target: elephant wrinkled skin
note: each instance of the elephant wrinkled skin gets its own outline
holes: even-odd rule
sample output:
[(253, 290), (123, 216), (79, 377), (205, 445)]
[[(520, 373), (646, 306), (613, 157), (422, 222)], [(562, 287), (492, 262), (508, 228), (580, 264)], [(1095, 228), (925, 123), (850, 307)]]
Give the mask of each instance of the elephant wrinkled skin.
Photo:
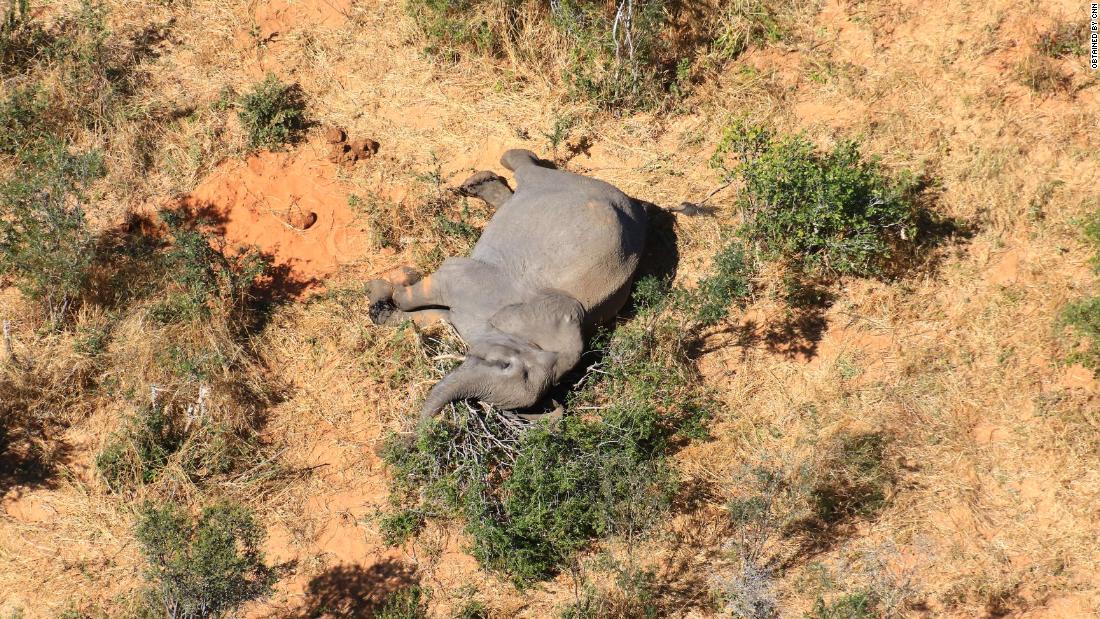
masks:
[(497, 209), (469, 257), (449, 257), (435, 273), (418, 280), (415, 275), (394, 283), (382, 279), (368, 282), (373, 320), (394, 325), (408, 318), (420, 324), (440, 320), (450, 322), (469, 347), (464, 362), (432, 388), (421, 410), (421, 420), (428, 420), (452, 400), (475, 398), (508, 409), (531, 407), (579, 361), (586, 334), (599, 324), (611, 320), (625, 304), (645, 241), (647, 222), (645, 207), (606, 182), (543, 166), (531, 151), (514, 149), (504, 153), (501, 164), (514, 172), (517, 188), (514, 194), (502, 178), (488, 171), (475, 174), (458, 189), (461, 193), (479, 197)]

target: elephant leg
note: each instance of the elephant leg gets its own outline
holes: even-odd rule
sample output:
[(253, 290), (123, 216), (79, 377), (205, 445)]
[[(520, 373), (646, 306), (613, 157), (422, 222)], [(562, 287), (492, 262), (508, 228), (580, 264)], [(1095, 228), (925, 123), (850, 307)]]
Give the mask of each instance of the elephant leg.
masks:
[(397, 308), (404, 311), (410, 311), (427, 307), (448, 305), (443, 299), (441, 282), (438, 274), (421, 279), (412, 285), (396, 287), (392, 294), (392, 299)]
[(481, 171), (475, 173), (460, 185), (457, 190), (460, 195), (479, 198), (494, 208), (500, 208), (514, 193), (503, 178), (490, 171)]
[(441, 322), (445, 323), (450, 322), (450, 311), (443, 309), (424, 309), (426, 310), (407, 311), (395, 310), (385, 317), (383, 324), (390, 326), (396, 326), (407, 320), (409, 320), (419, 327), (425, 327)]

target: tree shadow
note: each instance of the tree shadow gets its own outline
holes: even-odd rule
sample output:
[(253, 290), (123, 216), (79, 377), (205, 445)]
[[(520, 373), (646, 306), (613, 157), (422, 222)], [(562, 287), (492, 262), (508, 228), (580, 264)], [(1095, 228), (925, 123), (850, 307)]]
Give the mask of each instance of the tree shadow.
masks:
[(419, 584), (419, 579), (414, 567), (406, 563), (392, 559), (385, 559), (368, 567), (352, 564), (333, 567), (311, 580), (306, 588), (306, 601), (299, 611), (286, 615), (284, 619), (316, 619), (322, 617), (338, 619), (371, 619), (394, 594)]
[(4, 413), (5, 419), (0, 429), (0, 498), (10, 490), (19, 487), (30, 489), (35, 488), (54, 488), (57, 484), (58, 465), (69, 460), (74, 452), (70, 444), (60, 441), (49, 441), (49, 428), (32, 420), (13, 418)]

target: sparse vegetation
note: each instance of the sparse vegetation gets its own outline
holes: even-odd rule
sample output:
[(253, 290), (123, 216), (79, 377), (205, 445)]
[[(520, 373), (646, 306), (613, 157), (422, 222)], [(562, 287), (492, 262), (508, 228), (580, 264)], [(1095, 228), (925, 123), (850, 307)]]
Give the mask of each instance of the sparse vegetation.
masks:
[(295, 85), (283, 84), (274, 74), (269, 74), (266, 78), (241, 98), (238, 104), (238, 116), (247, 133), (250, 146), (255, 149), (262, 148), (275, 149), (298, 139), (305, 127), (304, 102), (299, 88)]
[(840, 142), (829, 152), (821, 152), (803, 135), (780, 137), (761, 125), (737, 122), (727, 128), (711, 162), (728, 178), (741, 180), (744, 186), (737, 203), (745, 221), (741, 234), (770, 257), (780, 259), (790, 267), (810, 275), (828, 274), (868, 276), (885, 275), (900, 247), (915, 244), (919, 212), (911, 196), (916, 184), (907, 174), (892, 178), (875, 159), (866, 159), (855, 141)]
[(1036, 45), (1036, 51), (1051, 58), (1060, 58), (1066, 56), (1077, 56), (1085, 53), (1088, 40), (1088, 26), (1085, 22), (1067, 21), (1059, 21), (1046, 31), (1041, 34)]
[(1037, 52), (1026, 56), (1016, 65), (1015, 72), (1020, 82), (1036, 93), (1045, 94), (1068, 90), (1071, 84), (1071, 78), (1061, 70), (1057, 62), (1050, 57)]
[(425, 592), (421, 587), (413, 585), (394, 592), (387, 598), (382, 606), (373, 616), (377, 619), (427, 619), (428, 615), (425, 605)]
[[(774, 43), (784, 39), (797, 21), (795, 15), (810, 11), (814, 3), (730, 0), (719, 4), (720, 19), (701, 19), (689, 9), (660, 0), (637, 0), (603, 4), (586, 0), (555, 1), (547, 7), (526, 1), (502, 5), (478, 1), (412, 0), (405, 5), (426, 38), (425, 52), (455, 63), (467, 54), (521, 60), (525, 68), (559, 73), (562, 88), (572, 99), (590, 102), (605, 109), (624, 110), (659, 107), (687, 94), (704, 64), (734, 59), (751, 45)], [(536, 31), (541, 39), (532, 40)]]
[[(1066, 360), (1071, 363), (1079, 363), (1095, 372), (1100, 372), (1100, 296), (1088, 296), (1067, 304), (1062, 310), (1057, 322), (1057, 330), (1067, 340), (1064, 346)], [(1089, 214), (1080, 222), (1082, 236), (1093, 253), (1091, 260), (1094, 270), (1100, 270), (1100, 209)]]
[(278, 576), (278, 569), (267, 564), (261, 548), (266, 534), (247, 508), (226, 503), (220, 503), (203, 509), (197, 518), (192, 518), (182, 507), (172, 504), (144, 506), (137, 529), (137, 536), (149, 565), (147, 576), (150, 587), (150, 602), (155, 601), (166, 616), (172, 619), (201, 619), (221, 617), (234, 613), (243, 603), (269, 595)]

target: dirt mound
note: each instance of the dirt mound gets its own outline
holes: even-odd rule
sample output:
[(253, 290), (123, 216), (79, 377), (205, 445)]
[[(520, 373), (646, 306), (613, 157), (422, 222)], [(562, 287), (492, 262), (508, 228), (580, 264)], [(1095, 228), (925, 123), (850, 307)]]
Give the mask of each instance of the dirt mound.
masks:
[(320, 145), (310, 144), (289, 153), (262, 152), (243, 161), (233, 160), (223, 163), (188, 196), (182, 200), (180, 207), (212, 217), (231, 246), (253, 245), (271, 256), (275, 267), (287, 270), (288, 279), (305, 285), (306, 290), (315, 289), (323, 279), (345, 266), (359, 263), (370, 251), (372, 246), (368, 236), (356, 223), (356, 215), (349, 206), (349, 193), (337, 179), (338, 166), (326, 158)]

